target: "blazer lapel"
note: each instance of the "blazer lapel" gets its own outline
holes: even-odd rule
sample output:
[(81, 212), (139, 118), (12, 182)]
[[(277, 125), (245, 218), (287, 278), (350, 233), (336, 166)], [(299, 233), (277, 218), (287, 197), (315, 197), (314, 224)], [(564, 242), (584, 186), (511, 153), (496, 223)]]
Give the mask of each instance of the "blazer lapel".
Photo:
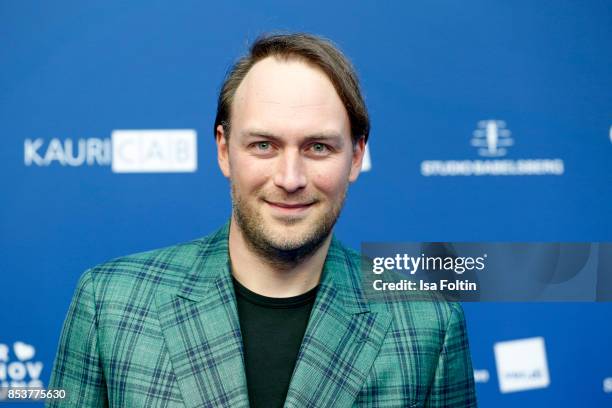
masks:
[(248, 399), (243, 356), (242, 342), (233, 286), (229, 269), (228, 242), (228, 223), (208, 240), (203, 242), (191, 271), (184, 280), (178, 293), (159, 292), (156, 299), (160, 323), (178, 384), (187, 407), (248, 407)]
[(363, 295), (360, 278), (360, 264), (333, 238), (325, 263), (319, 290), (299, 353), (284, 407), (343, 407), (352, 405), (368, 374), (381, 346), (391, 322), (391, 316), (388, 312), (371, 310)]

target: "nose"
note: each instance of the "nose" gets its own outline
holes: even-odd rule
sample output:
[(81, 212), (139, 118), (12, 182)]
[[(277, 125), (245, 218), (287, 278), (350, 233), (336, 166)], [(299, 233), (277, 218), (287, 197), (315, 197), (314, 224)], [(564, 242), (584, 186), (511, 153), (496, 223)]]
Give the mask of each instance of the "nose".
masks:
[(293, 151), (287, 150), (279, 157), (278, 164), (274, 177), (274, 184), (290, 193), (298, 190), (306, 186), (307, 180), (303, 159), (300, 155), (298, 151)]

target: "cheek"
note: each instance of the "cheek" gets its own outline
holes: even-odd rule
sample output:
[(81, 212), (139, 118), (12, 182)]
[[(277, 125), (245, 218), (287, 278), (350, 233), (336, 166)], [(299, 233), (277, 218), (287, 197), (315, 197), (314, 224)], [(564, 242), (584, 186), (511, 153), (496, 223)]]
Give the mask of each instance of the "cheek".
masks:
[(268, 178), (268, 175), (270, 171), (270, 165), (261, 160), (254, 159), (246, 155), (232, 154), (230, 157), (230, 171), (232, 180), (244, 190), (256, 190), (264, 184)]
[(348, 183), (348, 174), (349, 168), (343, 164), (339, 165), (330, 166), (324, 169), (317, 169), (313, 174), (312, 182), (317, 189), (329, 195), (338, 195), (342, 193)]

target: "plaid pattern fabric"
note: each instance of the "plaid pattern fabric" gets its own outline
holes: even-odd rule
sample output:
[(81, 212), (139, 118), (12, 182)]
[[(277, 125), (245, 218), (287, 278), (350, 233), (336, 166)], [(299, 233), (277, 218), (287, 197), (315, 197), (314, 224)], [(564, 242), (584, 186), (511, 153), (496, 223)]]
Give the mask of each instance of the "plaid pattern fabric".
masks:
[[(228, 222), (223, 228), (205, 238), (163, 249), (117, 259), (86, 271), (80, 280), (66, 318), (49, 387), (67, 389), (67, 400), (48, 402), (47, 407), (75, 406), (80, 407), (249, 407), (240, 330), (228, 260)], [(320, 287), (299, 353), (284, 407), (476, 407), (473, 375), (463, 313), (459, 304), (443, 302), (367, 303), (361, 289), (359, 254), (344, 247), (334, 237), (325, 262)]]

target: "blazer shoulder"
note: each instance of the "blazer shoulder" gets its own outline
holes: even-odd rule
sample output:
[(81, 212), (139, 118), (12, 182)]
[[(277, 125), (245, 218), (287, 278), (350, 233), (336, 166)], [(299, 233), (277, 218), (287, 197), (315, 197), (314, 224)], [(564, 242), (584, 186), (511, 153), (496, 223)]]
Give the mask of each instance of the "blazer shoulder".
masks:
[(413, 333), (418, 337), (420, 342), (433, 342), (437, 348), (441, 347), (449, 336), (454, 336), (458, 333), (465, 332), (466, 326), (464, 313), (460, 303), (447, 301), (443, 299), (435, 300), (418, 300), (403, 302), (391, 302), (386, 305), (392, 316), (392, 327), (399, 334), (405, 336), (409, 333)]
[(98, 265), (86, 271), (82, 278), (88, 275), (95, 292), (95, 297), (99, 299), (124, 295), (131, 296), (138, 292), (142, 293), (146, 290), (161, 288), (168, 290), (173, 290), (179, 288), (186, 275), (191, 269), (198, 255), (210, 237), (205, 237), (199, 239), (166, 247), (116, 258)]

